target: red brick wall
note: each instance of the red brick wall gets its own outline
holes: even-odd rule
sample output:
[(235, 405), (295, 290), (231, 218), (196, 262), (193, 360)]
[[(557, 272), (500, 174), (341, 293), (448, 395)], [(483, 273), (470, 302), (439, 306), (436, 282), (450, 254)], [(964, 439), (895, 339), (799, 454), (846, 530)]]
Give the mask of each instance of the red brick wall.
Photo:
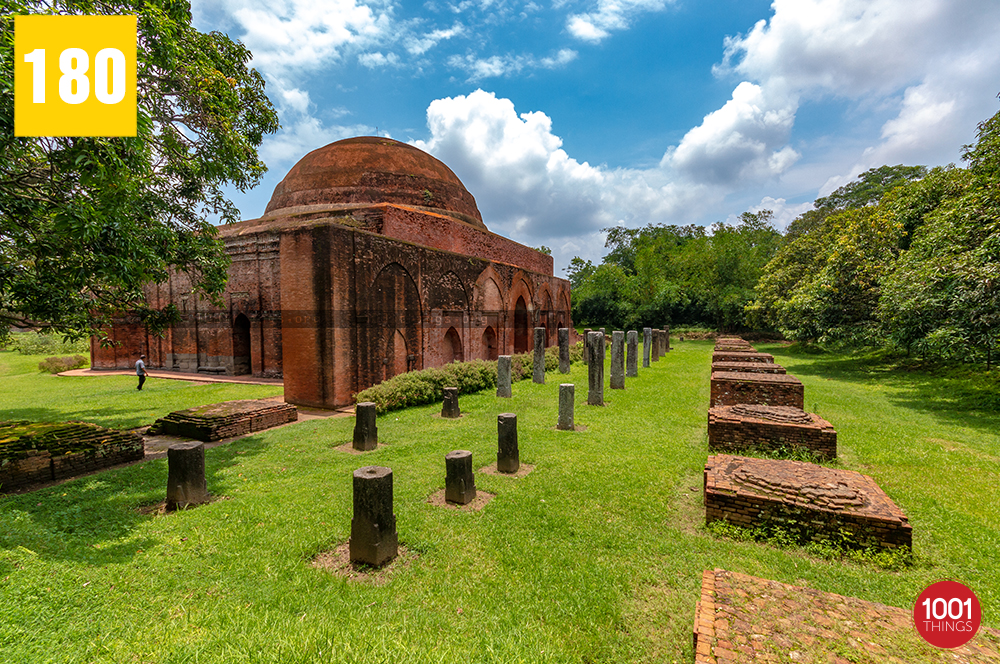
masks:
[(711, 405), (758, 404), (777, 406), (789, 406), (804, 409), (804, 388), (800, 381), (792, 375), (731, 372), (712, 372), (711, 377)]
[(837, 435), (832, 425), (818, 415), (799, 412), (810, 419), (808, 423), (788, 422), (777, 422), (735, 413), (732, 406), (716, 406), (709, 410), (708, 423), (709, 450), (726, 452), (739, 452), (751, 449), (764, 450), (775, 450), (781, 448), (804, 448), (826, 459), (832, 459), (837, 457)]

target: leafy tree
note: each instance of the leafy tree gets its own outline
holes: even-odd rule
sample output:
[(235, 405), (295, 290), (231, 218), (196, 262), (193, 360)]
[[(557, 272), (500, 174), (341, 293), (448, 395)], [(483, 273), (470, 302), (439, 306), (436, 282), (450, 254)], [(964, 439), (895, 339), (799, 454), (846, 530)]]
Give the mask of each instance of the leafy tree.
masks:
[[(142, 290), (143, 284), (164, 280), (172, 267), (189, 273), (196, 288), (212, 297), (224, 289), (228, 262), (210, 217), (232, 223), (240, 213), (221, 191), (228, 184), (244, 191), (258, 183), (266, 168), (255, 152), (265, 134), (278, 130), (277, 115), (264, 93), (263, 77), (247, 66), (252, 54), (243, 46), (220, 33), (201, 34), (192, 27), (189, 4), (184, 0), (7, 0), (9, 11), (0, 16), (0, 337), (12, 326), (36, 326), (75, 336), (97, 331), (112, 313), (134, 309), (155, 326), (169, 321), (172, 312), (147, 309)], [(133, 14), (138, 16), (137, 84), (138, 98), (138, 136), (122, 138), (79, 137), (13, 137), (13, 14)]]
[(816, 199), (814, 205), (819, 209), (841, 210), (852, 209), (877, 204), (888, 191), (907, 182), (923, 178), (927, 172), (926, 166), (885, 165), (877, 168), (873, 168), (858, 176), (857, 181), (839, 188), (828, 196)]

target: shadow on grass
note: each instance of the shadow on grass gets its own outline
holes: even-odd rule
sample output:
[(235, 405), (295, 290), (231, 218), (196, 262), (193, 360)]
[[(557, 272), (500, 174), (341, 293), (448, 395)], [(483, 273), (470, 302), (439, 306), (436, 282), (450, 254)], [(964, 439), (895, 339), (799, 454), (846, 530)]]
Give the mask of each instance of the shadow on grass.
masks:
[[(0, 552), (20, 552), (43, 557), (99, 565), (128, 562), (139, 552), (156, 545), (159, 540), (153, 537), (131, 537), (138, 525), (156, 518), (171, 518), (141, 513), (139, 507), (152, 505), (165, 499), (168, 467), (164, 458), (111, 469), (25, 494), (0, 495)], [(269, 445), (259, 436), (251, 436), (206, 451), (206, 477), (209, 493), (222, 496), (230, 486), (222, 474), (225, 469), (264, 452)], [(0, 573), (9, 562), (0, 554)]]
[[(36, 422), (66, 422), (73, 421), (86, 422), (109, 428), (126, 430), (151, 424), (156, 418), (136, 415), (136, 409), (128, 407), (117, 407), (108, 405), (97, 408), (89, 407), (76, 410), (56, 409), (39, 406), (35, 407), (26, 407), (0, 410), (0, 421), (26, 420)], [(121, 426), (124, 419), (126, 421), (125, 426)]]
[(832, 353), (817, 354), (800, 348), (793, 347), (773, 347), (768, 350), (777, 357), (801, 359), (801, 362), (781, 360), (790, 375), (812, 376), (857, 384), (878, 384), (891, 389), (887, 398), (896, 405), (932, 414), (950, 422), (995, 431), (997, 418), (1000, 413), (1000, 371), (996, 370), (990, 372), (967, 365), (948, 365), (912, 359), (874, 355), (844, 355)]

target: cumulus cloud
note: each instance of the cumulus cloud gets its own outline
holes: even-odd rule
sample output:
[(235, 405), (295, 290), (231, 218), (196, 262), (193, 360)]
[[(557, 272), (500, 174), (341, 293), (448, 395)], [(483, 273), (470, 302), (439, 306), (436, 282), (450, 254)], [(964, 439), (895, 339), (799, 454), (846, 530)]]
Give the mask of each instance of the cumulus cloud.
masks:
[(995, 44), (995, 26), (1000, 24), (1000, 4), (992, 0), (774, 0), (771, 20), (759, 21), (748, 33), (727, 39), (722, 63), (715, 69), (717, 75), (744, 77), (725, 106), (707, 115), (701, 125), (691, 130), (676, 148), (668, 151), (663, 162), (696, 181), (733, 185), (783, 174), (799, 156), (788, 142), (801, 100), (835, 96), (869, 107), (879, 106), (897, 109), (897, 114), (882, 125), (881, 142), (866, 149), (849, 173), (829, 180), (823, 188), (839, 186), (867, 168), (885, 163), (938, 163), (954, 160), (962, 143), (968, 141), (976, 122), (991, 114), (1000, 54)]
[[(580, 238), (599, 236), (600, 229), (618, 223), (641, 224), (693, 217), (704, 205), (704, 191), (697, 186), (681, 187), (666, 181), (660, 171), (612, 170), (573, 159), (562, 148), (562, 141), (552, 130), (552, 120), (541, 111), (517, 113), (512, 102), (480, 89), (468, 95), (434, 100), (426, 111), (431, 137), (426, 141), (414, 141), (414, 145), (436, 156), (451, 167), (474, 196), (490, 229), (532, 246), (543, 242), (553, 248), (557, 261), (565, 262), (581, 249)], [(602, 243), (587, 245), (592, 253)]]
[(542, 58), (537, 58), (532, 55), (515, 55), (493, 56), (484, 59), (470, 53), (464, 56), (453, 55), (448, 58), (447, 63), (452, 68), (464, 70), (467, 74), (468, 80), (473, 82), (488, 78), (506, 76), (519, 73), (526, 69), (554, 69), (564, 66), (575, 59), (578, 55), (576, 51), (569, 49), (563, 49), (554, 55)]
[(608, 36), (613, 31), (628, 29), (632, 16), (642, 12), (661, 11), (669, 0), (598, 0), (593, 11), (570, 15), (567, 20), (567, 31), (573, 36), (580, 40), (592, 42), (599, 42)]
[(679, 145), (664, 156), (663, 165), (672, 167), (694, 181), (718, 185), (731, 185), (763, 180), (781, 174), (798, 159), (799, 154), (786, 144), (793, 124), (797, 104), (794, 99), (780, 98), (776, 100), (769, 97), (760, 86), (743, 81), (734, 91), (731, 98), (722, 108), (707, 115), (701, 125), (692, 129), (684, 136)]
[(399, 62), (399, 57), (394, 53), (384, 54), (380, 52), (374, 52), (359, 54), (358, 59), (359, 63), (370, 69), (374, 69), (389, 66), (396, 66)]

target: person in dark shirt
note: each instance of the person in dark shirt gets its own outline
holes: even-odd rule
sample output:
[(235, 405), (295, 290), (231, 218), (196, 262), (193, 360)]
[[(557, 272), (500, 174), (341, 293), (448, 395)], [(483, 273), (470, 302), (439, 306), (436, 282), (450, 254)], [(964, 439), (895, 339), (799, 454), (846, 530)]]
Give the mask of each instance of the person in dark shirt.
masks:
[(140, 359), (135, 363), (136, 372), (138, 379), (138, 385), (137, 389), (142, 390), (143, 383), (145, 382), (147, 374), (145, 365), (144, 360), (146, 356), (144, 355), (140, 355)]

